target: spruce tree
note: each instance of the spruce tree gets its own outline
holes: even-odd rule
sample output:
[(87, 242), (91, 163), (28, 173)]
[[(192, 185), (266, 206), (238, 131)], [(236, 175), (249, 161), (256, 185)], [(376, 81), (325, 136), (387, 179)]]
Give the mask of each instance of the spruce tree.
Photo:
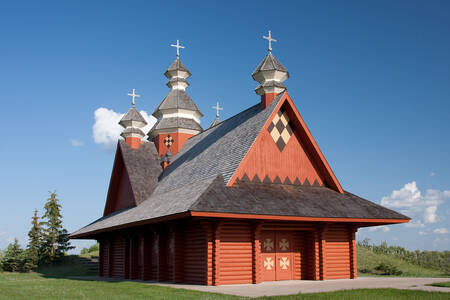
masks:
[(17, 239), (14, 239), (14, 242), (9, 244), (8, 247), (3, 256), (2, 263), (2, 268), (4, 271), (17, 272), (22, 271), (23, 263), (23, 250), (20, 246)]
[(39, 221), (38, 212), (36, 208), (34, 214), (32, 218), (32, 227), (28, 233), (29, 240), (27, 248), (27, 256), (31, 265), (30, 266), (31, 270), (32, 269), (36, 268), (39, 260), (39, 254), (42, 244), (42, 232), (41, 227)]
[(73, 248), (70, 244), (67, 231), (63, 228), (62, 223), (61, 206), (59, 203), (56, 192), (50, 192), (50, 196), (44, 206), (45, 212), (42, 218), (47, 220), (41, 223), (45, 226), (43, 230), (43, 241), (41, 251), (43, 261), (48, 262), (52, 262), (64, 255), (69, 250)]

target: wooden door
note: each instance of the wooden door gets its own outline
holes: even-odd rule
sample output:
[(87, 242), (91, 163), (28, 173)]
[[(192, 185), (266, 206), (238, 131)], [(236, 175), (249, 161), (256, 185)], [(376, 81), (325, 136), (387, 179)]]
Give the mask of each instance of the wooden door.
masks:
[(293, 257), (293, 251), (292, 247), (293, 243), (292, 234), (288, 232), (266, 231), (261, 232), (261, 250), (262, 272), (262, 281), (289, 280), (293, 279), (293, 270), (294, 266)]
[(289, 232), (283, 232), (279, 231), (281, 232), (276, 232), (276, 280), (293, 280), (293, 270), (294, 266), (293, 257), (293, 248), (292, 250), (293, 243), (292, 234)]

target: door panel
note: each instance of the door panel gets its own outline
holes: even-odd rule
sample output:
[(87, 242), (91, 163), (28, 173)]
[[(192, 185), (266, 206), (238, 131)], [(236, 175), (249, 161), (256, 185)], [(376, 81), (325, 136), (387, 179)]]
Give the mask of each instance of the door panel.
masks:
[(271, 231), (263, 231), (261, 234), (261, 251), (262, 265), (263, 263), (262, 270), (262, 281), (272, 281), (276, 280), (276, 258), (275, 251), (276, 253), (275, 236), (275, 232)]
[(276, 232), (276, 280), (289, 280), (293, 279), (293, 268), (294, 268), (292, 251), (293, 252), (292, 246), (293, 246), (292, 238), (292, 234), (288, 232)]
[(261, 234), (261, 252), (262, 274), (262, 281), (289, 280), (293, 279), (293, 270), (294, 266), (293, 257), (293, 248), (292, 250), (293, 243), (292, 234), (288, 232), (264, 231)]

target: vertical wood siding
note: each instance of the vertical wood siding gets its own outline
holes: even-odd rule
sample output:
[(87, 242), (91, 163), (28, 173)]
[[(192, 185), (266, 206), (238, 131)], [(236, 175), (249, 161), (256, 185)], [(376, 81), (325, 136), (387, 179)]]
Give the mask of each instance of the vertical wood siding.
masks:
[(344, 224), (337, 224), (335, 225), (330, 225), (327, 229), (325, 233), (326, 245), (326, 253), (325, 262), (327, 266), (327, 279), (331, 279), (350, 278), (350, 247), (349, 234), (348, 227)]
[(220, 233), (221, 242), (220, 243), (220, 256), (219, 260), (220, 276), (220, 283), (223, 284), (248, 283), (252, 283), (253, 274), (252, 265), (252, 230), (251, 225), (247, 222), (229, 221), (222, 225)]
[(113, 277), (120, 278), (124, 278), (125, 276), (125, 264), (126, 256), (125, 258), (126, 248), (126, 243), (125, 238), (121, 237), (122, 236), (117, 236), (112, 239), (112, 269), (111, 276)]
[(206, 284), (207, 282), (207, 243), (206, 236), (203, 228), (199, 223), (191, 222), (193, 223), (186, 224), (184, 232), (184, 282), (196, 284)]

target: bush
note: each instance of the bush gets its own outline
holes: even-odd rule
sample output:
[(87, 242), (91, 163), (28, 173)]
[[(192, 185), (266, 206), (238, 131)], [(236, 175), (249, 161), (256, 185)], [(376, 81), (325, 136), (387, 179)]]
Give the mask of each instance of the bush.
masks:
[(377, 271), (380, 272), (381, 275), (401, 275), (403, 272), (396, 267), (395, 265), (387, 263), (381, 263), (375, 267), (376, 272)]

